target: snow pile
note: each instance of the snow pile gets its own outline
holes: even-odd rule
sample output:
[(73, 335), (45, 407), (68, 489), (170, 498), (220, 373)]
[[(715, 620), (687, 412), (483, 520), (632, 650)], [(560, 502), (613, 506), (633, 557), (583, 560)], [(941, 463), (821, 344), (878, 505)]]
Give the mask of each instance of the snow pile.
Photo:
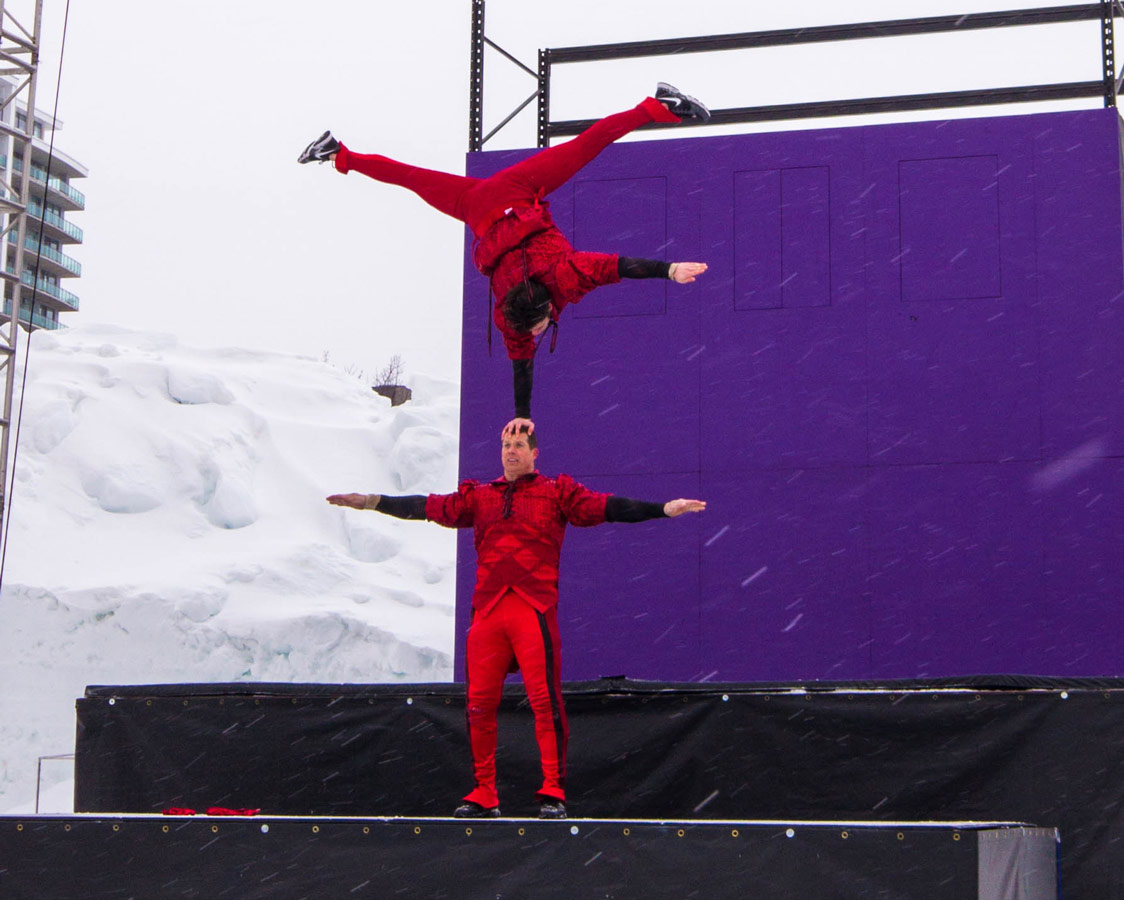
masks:
[(413, 380), (414, 400), (398, 409), (351, 376), (311, 359), (238, 349), (202, 350), (182, 346), (172, 337), (100, 327), (34, 335), (12, 505), (12, 516), (0, 608), (0, 676), (0, 810), (33, 809), (37, 757), (74, 752), (74, 702), (88, 684), (233, 681), (337, 682), (450, 681), (454, 622), (455, 534), (436, 526), (329, 506), (324, 496), (344, 492), (421, 493), (456, 489), (458, 391), (454, 384), (421, 377)]

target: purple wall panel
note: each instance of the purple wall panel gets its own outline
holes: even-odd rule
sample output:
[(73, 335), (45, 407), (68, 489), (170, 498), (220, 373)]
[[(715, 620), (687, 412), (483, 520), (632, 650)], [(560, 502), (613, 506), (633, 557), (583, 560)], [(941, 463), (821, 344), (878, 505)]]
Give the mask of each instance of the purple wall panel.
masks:
[(825, 166), (783, 169), (781, 175), (782, 293), (785, 308), (830, 305), (830, 170)]
[[(667, 249), (667, 183), (665, 178), (624, 178), (599, 181), (578, 181), (574, 188), (574, 227), (568, 234), (575, 248), (586, 251), (610, 246), (620, 255), (647, 258), (662, 258)], [(596, 298), (605, 302), (578, 304), (569, 314), (579, 318), (602, 318), (632, 315), (663, 316), (666, 311), (666, 284), (661, 284), (662, 291), (652, 289), (652, 284), (633, 280), (626, 280)], [(613, 210), (613, 216), (604, 215), (605, 208)]]
[[(1037, 340), (1034, 220), (1034, 176), (1029, 136), (1034, 116), (883, 126), (866, 146), (865, 169), (872, 186), (866, 198), (868, 281), (867, 295), (870, 449), (871, 461), (883, 464), (976, 462), (992, 459), (1034, 459), (1039, 452)], [(996, 238), (1002, 250), (999, 275), (994, 272)]]
[(736, 309), (759, 309), (830, 305), (830, 170), (825, 166), (735, 172), (733, 177), (735, 300)]
[(902, 299), (907, 300), (939, 300), (1002, 296), (1000, 268), (998, 157), (990, 155), (932, 159), (900, 160), (899, 167), (900, 258), (902, 275)]
[[(564, 554), (561, 607), (568, 679), (615, 674), (665, 679), (762, 680), (882, 678), (1009, 672), (1072, 675), (1121, 675), (1124, 570), (1124, 251), (1118, 118), (1112, 109), (1078, 112), (614, 145), (551, 199), (558, 224), (580, 249), (709, 262), (711, 270), (693, 287), (642, 281), (598, 290), (563, 316), (557, 353), (537, 358), (534, 415), (543, 435), (543, 471), (569, 471), (596, 488), (648, 499), (697, 494), (708, 500), (708, 512), (691, 520), (571, 531)], [(500, 345), (486, 357), (487, 283), (466, 264), (461, 472), (483, 478), (497, 471), (497, 433), (511, 413), (510, 366)], [(463, 630), (471, 586), (471, 542), (461, 541), (458, 621)], [(470, 175), (487, 174), (519, 157), (508, 153), (470, 156)]]
[(735, 302), (736, 309), (766, 309), (783, 307), (783, 284), (781, 171), (777, 170), (735, 172), (733, 182)]
[(1124, 456), (1124, 406), (1121, 402), (1119, 366), (1105, 370), (1105, 360), (1119, 360), (1124, 341), (1124, 299), (1119, 279), (1120, 247), (1108, 238), (1120, 216), (1119, 120), (1114, 116), (1099, 116), (1075, 135), (1060, 122), (1047, 121), (1034, 131), (1040, 294), (1042, 448), (1045, 458), (1067, 457), (1092, 443), (1103, 456)]
[[(560, 589), (559, 621), (563, 636), (566, 678), (579, 680), (624, 674), (637, 678), (689, 681), (700, 680), (700, 623), (697, 603), (678, 603), (679, 598), (699, 596), (699, 541), (706, 528), (702, 516), (670, 520), (663, 519), (642, 523), (612, 523), (589, 529), (569, 528), (565, 544)], [(609, 478), (577, 472), (574, 476), (591, 488), (639, 498), (697, 497), (700, 493), (699, 474), (616, 476)]]
[(880, 678), (909, 669), (921, 676), (1022, 672), (1043, 647), (1042, 629), (1026, 627), (1040, 605), (1043, 550), (1041, 543), (1041, 506), (1036, 496), (1025, 489), (1032, 469), (1028, 463), (988, 463), (940, 466), (894, 466), (877, 469), (866, 496), (870, 538), (869, 584), (872, 592), (872, 673)]
[[(713, 236), (703, 255), (712, 267), (698, 284), (702, 346), (700, 411), (708, 436), (701, 447), (703, 471), (865, 462), (866, 374), (863, 255), (861, 134), (858, 130), (806, 133), (803, 140), (793, 141), (791, 135), (768, 135), (699, 143), (696, 166), (703, 176), (703, 218)], [(830, 272), (830, 304), (810, 307), (793, 302), (780, 283), (799, 271), (785, 268), (780, 214), (773, 214), (777, 234), (764, 244), (777, 255), (770, 270), (779, 281), (770, 293), (778, 301), (753, 305), (755, 295), (747, 295), (742, 253), (756, 254), (754, 216), (768, 214), (767, 192), (756, 192), (755, 205), (741, 202), (748, 185), (761, 183), (757, 175), (781, 164), (775, 173), (805, 172), (805, 184), (819, 185), (820, 204), (805, 204), (793, 220), (810, 226), (799, 257), (805, 272)], [(818, 226), (818, 210), (826, 210), (831, 227), (826, 235)], [(773, 197), (782, 198), (779, 173)], [(829, 175), (826, 188), (818, 181), (825, 169)], [(732, 208), (728, 195), (732, 183), (736, 197)], [(799, 192), (789, 186), (787, 200)], [(731, 230), (736, 240), (723, 239)]]
[(861, 470), (838, 468), (703, 473), (702, 491), (708, 502), (701, 535), (703, 665), (711, 680), (773, 680), (784, 671), (782, 680), (847, 678), (868, 670), (870, 655), (869, 599), (865, 595), (867, 530), (861, 500), (864, 489)]

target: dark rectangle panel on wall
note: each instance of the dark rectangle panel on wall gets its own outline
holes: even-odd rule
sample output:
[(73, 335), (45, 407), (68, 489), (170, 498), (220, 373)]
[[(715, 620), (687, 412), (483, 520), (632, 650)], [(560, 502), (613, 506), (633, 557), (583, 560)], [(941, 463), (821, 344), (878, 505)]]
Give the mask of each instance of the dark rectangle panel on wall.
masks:
[(993, 155), (928, 159), (907, 159), (899, 161), (900, 245), (903, 301), (995, 297), (1002, 296), (1000, 264), (998, 159)]
[(783, 304), (786, 308), (831, 305), (830, 185), (829, 169), (823, 166), (782, 169), (781, 175), (782, 220)]
[(865, 146), (868, 276), (869, 460), (880, 465), (973, 462), (1036, 458), (1040, 447), (1038, 310), (1034, 236), (1035, 175), (1028, 137), (1031, 125), (1017, 117), (885, 126)]
[[(699, 150), (697, 167), (702, 174), (703, 238), (711, 268), (705, 279), (701, 329), (701, 448), (704, 470), (791, 467), (862, 462), (866, 455), (866, 338), (863, 294), (862, 141), (857, 129), (758, 135), (752, 140), (720, 141)], [(732, 206), (729, 197), (731, 183), (736, 194)]]
[(734, 172), (734, 234), (736, 277), (734, 307), (740, 310), (764, 309), (830, 305), (831, 274), (830, 239), (830, 170), (823, 165), (769, 170), (741, 171)]
[(738, 309), (769, 309), (783, 307), (782, 289), (783, 275), (782, 261), (781, 192), (781, 172), (776, 169), (757, 171), (734, 172), (734, 263), (735, 267), (734, 306)]

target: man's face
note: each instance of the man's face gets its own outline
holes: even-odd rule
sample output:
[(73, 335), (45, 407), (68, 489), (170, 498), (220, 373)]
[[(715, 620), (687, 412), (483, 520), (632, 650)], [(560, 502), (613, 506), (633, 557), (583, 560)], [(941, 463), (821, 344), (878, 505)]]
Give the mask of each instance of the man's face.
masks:
[(533, 449), (529, 446), (527, 434), (521, 433), (514, 436), (504, 434), (501, 444), (501, 458), (505, 479), (514, 480), (523, 475), (529, 474), (535, 470), (535, 461), (538, 456), (538, 448)]
[(536, 337), (542, 334), (548, 327), (551, 321), (550, 316), (544, 318), (533, 326), (530, 331), (531, 335), (536, 336)]

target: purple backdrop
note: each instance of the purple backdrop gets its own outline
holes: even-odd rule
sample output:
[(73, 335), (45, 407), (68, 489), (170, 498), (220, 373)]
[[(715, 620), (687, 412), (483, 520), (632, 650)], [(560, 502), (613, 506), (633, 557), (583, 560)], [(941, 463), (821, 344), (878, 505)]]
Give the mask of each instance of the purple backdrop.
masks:
[[(1119, 119), (1114, 109), (1094, 111), (617, 144), (551, 197), (555, 219), (577, 248), (710, 264), (710, 271), (692, 287), (644, 280), (598, 289), (562, 316), (557, 353), (538, 356), (533, 408), (542, 441), (540, 470), (571, 473), (592, 488), (654, 501), (693, 495), (708, 500), (707, 513), (678, 520), (568, 530), (559, 603), (567, 680), (613, 675), (668, 680), (767, 680), (903, 678), (1013, 672), (1060, 675), (1124, 675), (1124, 301)], [(466, 249), (461, 440), (461, 476), (489, 479), (499, 473), (498, 433), (512, 413), (511, 370), (497, 335), (491, 359), (487, 349), (488, 284), (472, 267)], [(474, 560), (469, 531), (459, 543), (458, 635), (466, 629)], [(484, 176), (526, 155), (528, 151), (470, 154), (468, 174)]]

